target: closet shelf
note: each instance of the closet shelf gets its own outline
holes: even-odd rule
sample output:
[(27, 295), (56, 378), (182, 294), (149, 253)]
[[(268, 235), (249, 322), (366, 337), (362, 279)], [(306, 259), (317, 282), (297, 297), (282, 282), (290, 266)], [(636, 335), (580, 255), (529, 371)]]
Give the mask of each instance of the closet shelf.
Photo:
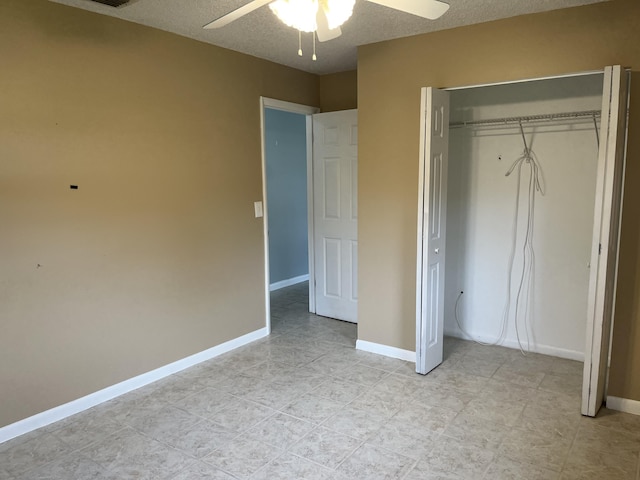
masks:
[(599, 118), (601, 114), (600, 110), (589, 110), (585, 111), (579, 111), (558, 113), (534, 115), (513, 117), (498, 118), (449, 123), (450, 128), (461, 128), (469, 126), (484, 125), (500, 125), (517, 124), (535, 122), (544, 122), (562, 120), (584, 118)]

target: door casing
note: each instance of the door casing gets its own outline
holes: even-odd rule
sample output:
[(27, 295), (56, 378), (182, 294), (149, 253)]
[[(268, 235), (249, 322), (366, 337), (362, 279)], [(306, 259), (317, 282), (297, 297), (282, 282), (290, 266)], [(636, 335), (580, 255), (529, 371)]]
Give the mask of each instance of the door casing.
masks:
[[(319, 108), (260, 96), (261, 151), (262, 185), (263, 220), (264, 255), (265, 315), (265, 324), (268, 332), (271, 333), (270, 296), (269, 247), (268, 216), (267, 193), (265, 134), (265, 108), (306, 115), (306, 145), (307, 167), (307, 200), (309, 271), (309, 279), (314, 278), (314, 265), (313, 254), (314, 250), (313, 233), (313, 209), (312, 138), (312, 115), (319, 112)], [(309, 285), (309, 312), (315, 312), (315, 293), (310, 280)]]

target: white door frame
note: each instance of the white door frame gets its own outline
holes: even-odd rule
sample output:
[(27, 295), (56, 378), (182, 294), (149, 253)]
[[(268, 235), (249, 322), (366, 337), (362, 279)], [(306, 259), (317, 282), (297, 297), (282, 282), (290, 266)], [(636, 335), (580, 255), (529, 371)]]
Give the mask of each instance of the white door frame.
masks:
[(313, 137), (311, 114), (319, 113), (320, 109), (316, 107), (279, 100), (261, 96), (260, 101), (261, 154), (262, 183), (263, 220), (264, 254), (265, 262), (264, 266), (265, 282), (265, 324), (268, 332), (271, 333), (270, 296), (269, 244), (268, 219), (266, 165), (265, 130), (265, 108), (306, 115), (307, 179), (307, 208), (309, 267), (309, 312), (315, 312), (315, 291), (311, 287), (313, 283), (311, 279), (315, 277), (313, 232), (313, 192), (312, 141)]
[[(532, 78), (510, 81), (446, 88), (443, 90), (452, 91), (498, 85), (504, 85), (551, 79), (556, 79), (597, 74), (604, 74), (604, 69), (598, 70), (535, 78)], [(620, 198), (613, 198), (612, 201), (619, 202), (622, 210), (623, 195), (624, 193), (624, 172), (626, 164), (626, 157), (622, 163), (623, 173), (622, 188), (620, 194)], [(614, 325), (614, 318), (612, 318), (609, 332), (603, 332), (603, 341), (610, 343)], [(613, 294), (615, 298), (617, 283), (617, 266), (618, 258), (616, 257), (615, 261), (616, 274), (614, 277)], [(422, 192), (424, 188), (424, 180), (421, 175), (419, 179), (419, 191)], [(418, 222), (418, 240), (419, 244), (422, 237), (421, 222)], [(588, 300), (589, 305), (595, 303), (595, 295), (590, 292)], [(592, 353), (585, 351), (585, 362), (590, 362), (592, 359), (586, 356)], [(424, 124), (421, 124), (421, 142), (424, 134)], [(610, 366), (610, 350), (607, 365), (607, 372)], [(417, 337), (420, 331), (420, 325), (417, 325), (416, 332)], [(592, 322), (587, 324), (587, 329), (592, 328)], [(422, 312), (417, 312), (417, 317), (420, 318)], [(596, 195), (601, 195), (605, 192), (596, 192)], [(421, 265), (417, 264), (417, 269), (421, 269)], [(420, 302), (417, 302), (418, 308), (420, 308)], [(613, 307), (615, 313), (615, 299)], [(618, 236), (618, 244), (621, 238)], [(421, 258), (419, 251), (418, 258)], [(619, 222), (617, 228), (620, 229)], [(420, 168), (424, 167), (421, 163)], [(605, 390), (608, 385), (605, 384)], [(423, 162), (422, 156), (420, 161)], [(628, 124), (626, 128), (628, 132)]]

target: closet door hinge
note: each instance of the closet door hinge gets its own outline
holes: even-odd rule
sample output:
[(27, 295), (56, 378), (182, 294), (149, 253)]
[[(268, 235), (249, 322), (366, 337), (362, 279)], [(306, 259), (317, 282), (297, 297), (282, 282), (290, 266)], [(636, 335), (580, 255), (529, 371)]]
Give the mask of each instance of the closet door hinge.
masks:
[(599, 245), (599, 249), (598, 254), (600, 255), (602, 251), (602, 245), (601, 242)]

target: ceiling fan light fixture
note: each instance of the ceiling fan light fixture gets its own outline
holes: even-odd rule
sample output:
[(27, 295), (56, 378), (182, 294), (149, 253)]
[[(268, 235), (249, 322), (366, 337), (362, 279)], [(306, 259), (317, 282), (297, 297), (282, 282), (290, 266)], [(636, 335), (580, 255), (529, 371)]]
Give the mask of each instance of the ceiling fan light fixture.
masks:
[(353, 9), (355, 4), (355, 0), (321, 0), (321, 5), (326, 15), (330, 29), (334, 29), (339, 27), (345, 23), (353, 14)]
[(295, 28), (300, 31), (305, 32), (315, 32), (317, 28), (316, 17), (319, 5), (317, 0), (276, 0), (269, 4), (269, 6), (273, 13), (287, 26)]

